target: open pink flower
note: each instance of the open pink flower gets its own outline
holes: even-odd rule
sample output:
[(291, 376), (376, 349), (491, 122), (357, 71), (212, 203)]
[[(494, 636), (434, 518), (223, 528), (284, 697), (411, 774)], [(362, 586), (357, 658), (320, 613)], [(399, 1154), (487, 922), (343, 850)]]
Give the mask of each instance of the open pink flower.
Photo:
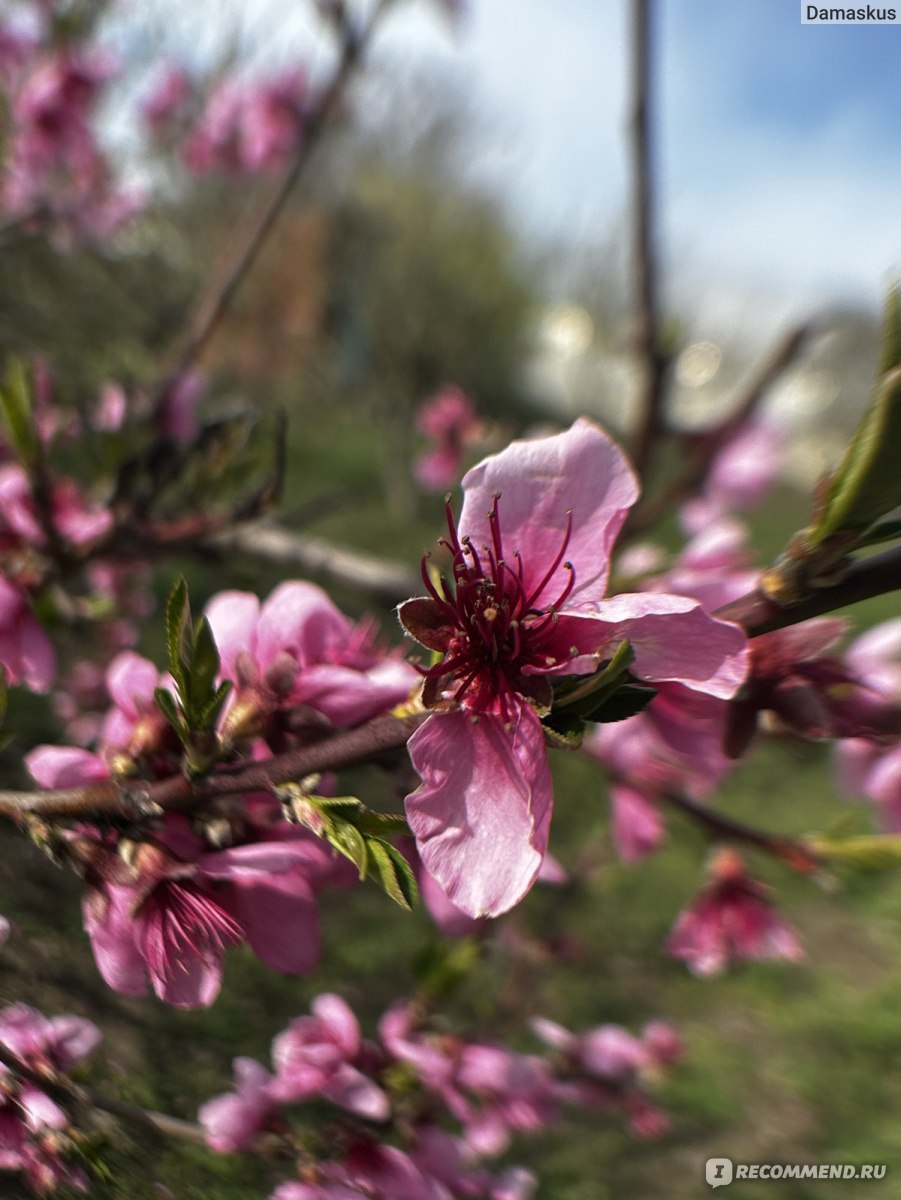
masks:
[(380, 651), (374, 643), (372, 623), (355, 623), (341, 613), (322, 589), (307, 582), (286, 582), (277, 587), (263, 604), (252, 593), (224, 592), (211, 599), (206, 611), (221, 658), (223, 677), (234, 681), (239, 701), (249, 699), (260, 714), (282, 706), (305, 705), (321, 713), (336, 726), (350, 726), (368, 719), (406, 699), (417, 677), (409, 663)]
[(464, 502), (458, 526), (448, 506), (448, 549), (452, 556), (452, 581), (435, 586), (422, 566), (428, 596), (405, 601), (398, 612), (406, 631), (442, 659), (425, 673), (424, 704), (444, 709), (430, 717), (410, 739), (409, 750), (423, 785), (407, 798), (407, 814), (423, 862), (454, 904), (471, 916), (494, 915), (513, 907), (532, 886), (546, 851), (552, 803), (551, 783), (540, 716), (550, 709), (555, 678), (592, 673), (626, 640), (632, 645), (634, 675), (651, 681), (670, 680), (719, 697), (731, 697), (745, 678), (747, 649), (741, 629), (710, 617), (697, 601), (665, 594), (626, 594), (604, 599), (612, 545), (638, 492), (634, 475), (618, 447), (593, 423), (580, 419), (566, 433), (530, 442), (517, 442), (473, 468), (463, 479)]

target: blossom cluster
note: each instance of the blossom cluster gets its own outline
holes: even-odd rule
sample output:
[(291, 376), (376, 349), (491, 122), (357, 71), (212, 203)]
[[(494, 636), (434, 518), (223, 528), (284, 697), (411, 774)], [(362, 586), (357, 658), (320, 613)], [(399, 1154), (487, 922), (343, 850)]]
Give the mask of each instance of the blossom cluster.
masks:
[[(72, 1149), (69, 1114), (34, 1080), (45, 1076), (49, 1089), (92, 1053), (100, 1041), (100, 1032), (90, 1020), (74, 1016), (48, 1018), (21, 1002), (0, 1010), (0, 1045), (5, 1054), (0, 1066), (0, 1171), (19, 1171), (36, 1194), (43, 1195), (63, 1186), (84, 1191), (87, 1187), (87, 1178), (83, 1170), (71, 1161), (69, 1155)], [(27, 1070), (27, 1076), (16, 1069), (17, 1065)]]
[(252, 1058), (235, 1059), (235, 1090), (208, 1101), (199, 1112), (209, 1146), (222, 1153), (251, 1151), (265, 1136), (291, 1143), (291, 1110), (319, 1098), (349, 1116), (345, 1132), (337, 1135), (335, 1120), (329, 1123), (328, 1146), (342, 1145), (342, 1155), (298, 1162), (299, 1179), (279, 1185), (271, 1200), (451, 1200), (455, 1197), (483, 1197), (487, 1200), (528, 1200), (536, 1183), (529, 1172), (512, 1166), (494, 1174), (484, 1164), (506, 1152), (515, 1133), (537, 1133), (554, 1123), (563, 1104), (623, 1111), (634, 1135), (655, 1138), (667, 1128), (667, 1118), (652, 1100), (647, 1087), (682, 1053), (678, 1035), (664, 1022), (651, 1022), (639, 1038), (612, 1024), (577, 1035), (548, 1020), (536, 1019), (533, 1030), (550, 1049), (546, 1057), (427, 1029), (412, 1002), (397, 1003), (382, 1017), (375, 1042), (364, 1039), (354, 1013), (340, 996), (325, 993), (313, 1001), (310, 1014), (296, 1019), (272, 1042), (272, 1072)]

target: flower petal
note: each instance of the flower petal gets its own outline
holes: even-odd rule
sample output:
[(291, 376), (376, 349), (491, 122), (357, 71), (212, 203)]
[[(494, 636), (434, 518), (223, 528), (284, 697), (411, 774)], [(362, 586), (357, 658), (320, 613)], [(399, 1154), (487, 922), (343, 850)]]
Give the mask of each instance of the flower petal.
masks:
[(205, 615), (211, 627), (216, 645), (220, 655), (222, 676), (234, 681), (237, 677), (236, 659), (242, 651), (255, 659), (257, 646), (257, 627), (260, 616), (260, 602), (254, 594), (236, 591), (228, 591), (217, 595), (210, 601), (205, 610)]
[[(511, 560), (514, 552), (521, 551), (526, 587), (536, 588), (563, 545), (570, 510), (572, 514), (572, 530), (563, 558), (574, 564), (575, 584), (569, 599), (570, 606), (598, 600), (605, 594), (612, 546), (627, 514), (638, 495), (638, 483), (624, 455), (610, 438), (591, 422), (581, 418), (565, 433), (531, 441), (516, 441), (499, 454), (488, 457), (465, 475), (463, 482), (465, 497), (459, 523), (460, 535), (470, 535), (477, 548), (491, 543), (487, 515), (494, 506), (494, 495), (502, 495), (498, 508), (505, 556)], [(552, 603), (568, 582), (569, 572), (560, 564), (542, 590), (539, 606)]]
[(616, 631), (616, 641), (628, 640), (636, 656), (631, 670), (637, 675), (651, 681), (672, 681), (684, 684), (688, 688), (722, 698), (732, 697), (747, 677), (749, 656), (748, 643), (744, 633), (738, 626), (712, 617), (693, 599), (665, 594), (625, 593), (600, 602), (593, 610), (598, 619), (609, 622)]
[(432, 874), (453, 904), (472, 917), (496, 915), (514, 906), (533, 885), (546, 850), (552, 802), (551, 780), (540, 721), (528, 705), (522, 704), (512, 731), (496, 716), (484, 715), (477, 720), (462, 712), (434, 714), (410, 738), (409, 748), (413, 764), (424, 782), (406, 801), (407, 814), (424, 866)]

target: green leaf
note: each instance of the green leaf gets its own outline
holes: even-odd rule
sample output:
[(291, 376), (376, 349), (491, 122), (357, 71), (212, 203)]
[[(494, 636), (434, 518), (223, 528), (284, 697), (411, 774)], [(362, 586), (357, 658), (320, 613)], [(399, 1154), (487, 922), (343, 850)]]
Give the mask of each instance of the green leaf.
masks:
[(202, 731), (214, 729), (218, 721), (222, 708), (232, 689), (231, 681), (225, 680), (218, 687), (207, 704), (198, 715), (198, 726)]
[(567, 750), (579, 749), (585, 729), (585, 722), (577, 713), (569, 709), (554, 710), (543, 719), (542, 724), (547, 744), (554, 748)]
[(874, 545), (897, 540), (901, 537), (901, 519), (891, 519), (874, 525), (854, 543), (855, 550)]
[(211, 627), (206, 617), (202, 617), (193, 629), (191, 639), (191, 654), (189, 670), (189, 718), (191, 724), (199, 724), (194, 715), (199, 715), (205, 710), (216, 695), (215, 681), (220, 665), (220, 657), (216, 646)]
[(33, 465), (38, 457), (39, 445), (33, 413), (30, 387), (26, 368), (22, 360), (12, 356), (8, 361), (6, 380), (0, 387), (0, 407), (9, 438), (19, 460), (27, 467)]
[(360, 813), (356, 822), (358, 827), (363, 833), (384, 837), (395, 835), (410, 835), (411, 831), (405, 817), (401, 814), (379, 812), (371, 810), (365, 810)]
[(173, 728), (181, 741), (187, 746), (190, 739), (190, 733), (183, 719), (181, 711), (174, 696), (167, 688), (157, 687), (154, 692), (155, 702), (169, 725)]
[(333, 847), (350, 860), (358, 870), (360, 880), (365, 879), (369, 862), (367, 851), (366, 842), (363, 836), (355, 826), (346, 821), (333, 819), (324, 831), (325, 837)]
[(879, 518), (901, 505), (901, 471), (899, 467), (899, 448), (901, 444), (901, 367), (895, 367), (878, 381), (869, 407), (852, 439), (843, 459), (830, 479), (822, 505), (813, 523), (805, 532), (805, 540), (813, 549), (832, 534), (865, 530)]
[(391, 844), (381, 839), (372, 837), (366, 840), (368, 875), (399, 905), (408, 911), (412, 911), (418, 903), (418, 889), (412, 869), (402, 854)]
[(901, 291), (897, 282), (889, 287), (886, 297), (882, 331), (882, 339), (879, 375), (884, 375), (895, 368), (901, 366)]
[(597, 723), (615, 723), (626, 719), (642, 711), (653, 699), (657, 693), (656, 689), (650, 686), (636, 683), (626, 683), (601, 701), (597, 706), (583, 714), (585, 719)]
[(184, 701), (187, 691), (187, 679), (185, 671), (186, 645), (190, 621), (190, 610), (187, 583), (182, 576), (174, 583), (167, 600), (165, 616), (165, 624), (169, 669), (178, 687), (180, 698)]
[(362, 807), (362, 803), (357, 797), (349, 796), (328, 797), (310, 794), (306, 798), (322, 811), (339, 816), (339, 819), (349, 819), (354, 817)]

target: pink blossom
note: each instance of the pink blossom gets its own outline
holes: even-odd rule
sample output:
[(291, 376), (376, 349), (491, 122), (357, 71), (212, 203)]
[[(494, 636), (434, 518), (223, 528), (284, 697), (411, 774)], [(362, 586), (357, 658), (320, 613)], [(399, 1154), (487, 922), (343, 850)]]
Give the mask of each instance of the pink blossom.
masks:
[(231, 80), (224, 81), (210, 96), (198, 125), (185, 148), (185, 159), (189, 167), (198, 172), (223, 171), (237, 175), (277, 169), (286, 163), (295, 152), (302, 136), (306, 83), (304, 71), (294, 68), (271, 80), (250, 84), (238, 84)]
[(199, 429), (197, 409), (208, 389), (208, 381), (206, 375), (198, 370), (191, 370), (167, 383), (159, 409), (160, 433), (181, 443), (187, 443), (197, 436)]
[(214, 597), (205, 610), (221, 657), (223, 677), (233, 680), (237, 689), (235, 712), (242, 713), (249, 704), (260, 718), (282, 707), (304, 705), (322, 714), (337, 727), (358, 724), (406, 700), (416, 678), (415, 670), (398, 658), (386, 655), (377, 650), (370, 622), (355, 624), (342, 614), (322, 589), (305, 582), (287, 582), (277, 587), (263, 604), (251, 593), (227, 592)]
[(794, 932), (773, 907), (764, 888), (749, 876), (740, 857), (732, 851), (721, 851), (712, 864), (710, 880), (692, 904), (681, 913), (667, 941), (667, 951), (675, 957), (683, 959), (695, 974), (705, 976), (720, 974), (730, 962), (740, 959), (760, 960), (780, 958), (795, 961), (803, 957), (803, 951)]
[(417, 459), (414, 465), (414, 474), (417, 481), (423, 488), (440, 491), (453, 484), (458, 478), (466, 447), (480, 437), (483, 427), (468, 396), (458, 387), (449, 385), (424, 402), (416, 414), (416, 423), (419, 430), (431, 443), (430, 448)]
[(24, 683), (35, 692), (47, 692), (55, 675), (56, 663), (54, 650), (24, 595), (0, 576), (0, 663), (10, 684)]
[(273, 1064), (277, 1071), (270, 1091), (277, 1099), (287, 1102), (303, 1100), (320, 1094), (341, 1107), (373, 1120), (386, 1120), (390, 1111), (388, 1096), (353, 1064), (360, 1055), (362, 1047), (359, 1025), (352, 1011), (339, 996), (325, 993), (312, 1002), (312, 1015), (299, 1018), (274, 1040), (273, 1047)]
[[(58, 534), (74, 547), (80, 548), (102, 539), (112, 527), (113, 517), (110, 511), (100, 507), (91, 509), (86, 506), (73, 480), (63, 478), (54, 485), (51, 497), (51, 518)], [(0, 468), (0, 527), (28, 544), (42, 546), (46, 544), (44, 531), (38, 519), (27, 474), (19, 464), (11, 464)]]
[(153, 134), (159, 136), (169, 123), (182, 114), (192, 94), (192, 86), (190, 77), (184, 69), (175, 65), (168, 65), (157, 78), (142, 105), (142, 114)]
[(718, 451), (700, 496), (682, 507), (682, 522), (690, 532), (697, 533), (724, 514), (756, 507), (770, 491), (780, 472), (782, 440), (777, 430), (762, 422), (749, 422), (740, 427)]
[(423, 785), (407, 798), (407, 814), (423, 862), (454, 904), (471, 916), (496, 915), (515, 905), (532, 886), (546, 850), (553, 796), (540, 717), (553, 701), (553, 681), (563, 676), (593, 673), (627, 639), (634, 653), (632, 673), (648, 681), (671, 680), (718, 697), (731, 697), (745, 678), (747, 654), (744, 635), (738, 628), (710, 617), (696, 601), (669, 595), (630, 594), (603, 599), (614, 540), (638, 492), (634, 476), (617, 447), (594, 424), (580, 419), (566, 433), (530, 442), (518, 442), (472, 469), (463, 480), (464, 500), (458, 531), (449, 507), (447, 512), (453, 579), (434, 586), (423, 564), (423, 578), (430, 595), (402, 603), (398, 612), (406, 631), (442, 659), (427, 671), (422, 702), (445, 710), (432, 715), (411, 737), (408, 748)]
[[(259, 958), (271, 969), (288, 974), (304, 974), (314, 967), (319, 957), (319, 937), (313, 886), (328, 854), (314, 840), (240, 845), (219, 852), (199, 853), (183, 833), (177, 839), (182, 855), (194, 849), (192, 857), (177, 857), (162, 847), (144, 843), (138, 849), (134, 864), (135, 882), (124, 886), (118, 881), (99, 882), (85, 897), (84, 919), (101, 975), (113, 989), (128, 995), (144, 994), (148, 978), (157, 996), (176, 1007), (187, 1008), (211, 1005), (220, 991), (224, 950), (246, 939)], [(181, 833), (170, 817), (175, 834)]]
[(219, 1153), (236, 1153), (251, 1149), (258, 1135), (267, 1127), (279, 1107), (270, 1094), (271, 1075), (262, 1065), (250, 1058), (240, 1057), (234, 1060), (236, 1090), (213, 1098), (200, 1108), (198, 1118), (205, 1131), (207, 1144)]

